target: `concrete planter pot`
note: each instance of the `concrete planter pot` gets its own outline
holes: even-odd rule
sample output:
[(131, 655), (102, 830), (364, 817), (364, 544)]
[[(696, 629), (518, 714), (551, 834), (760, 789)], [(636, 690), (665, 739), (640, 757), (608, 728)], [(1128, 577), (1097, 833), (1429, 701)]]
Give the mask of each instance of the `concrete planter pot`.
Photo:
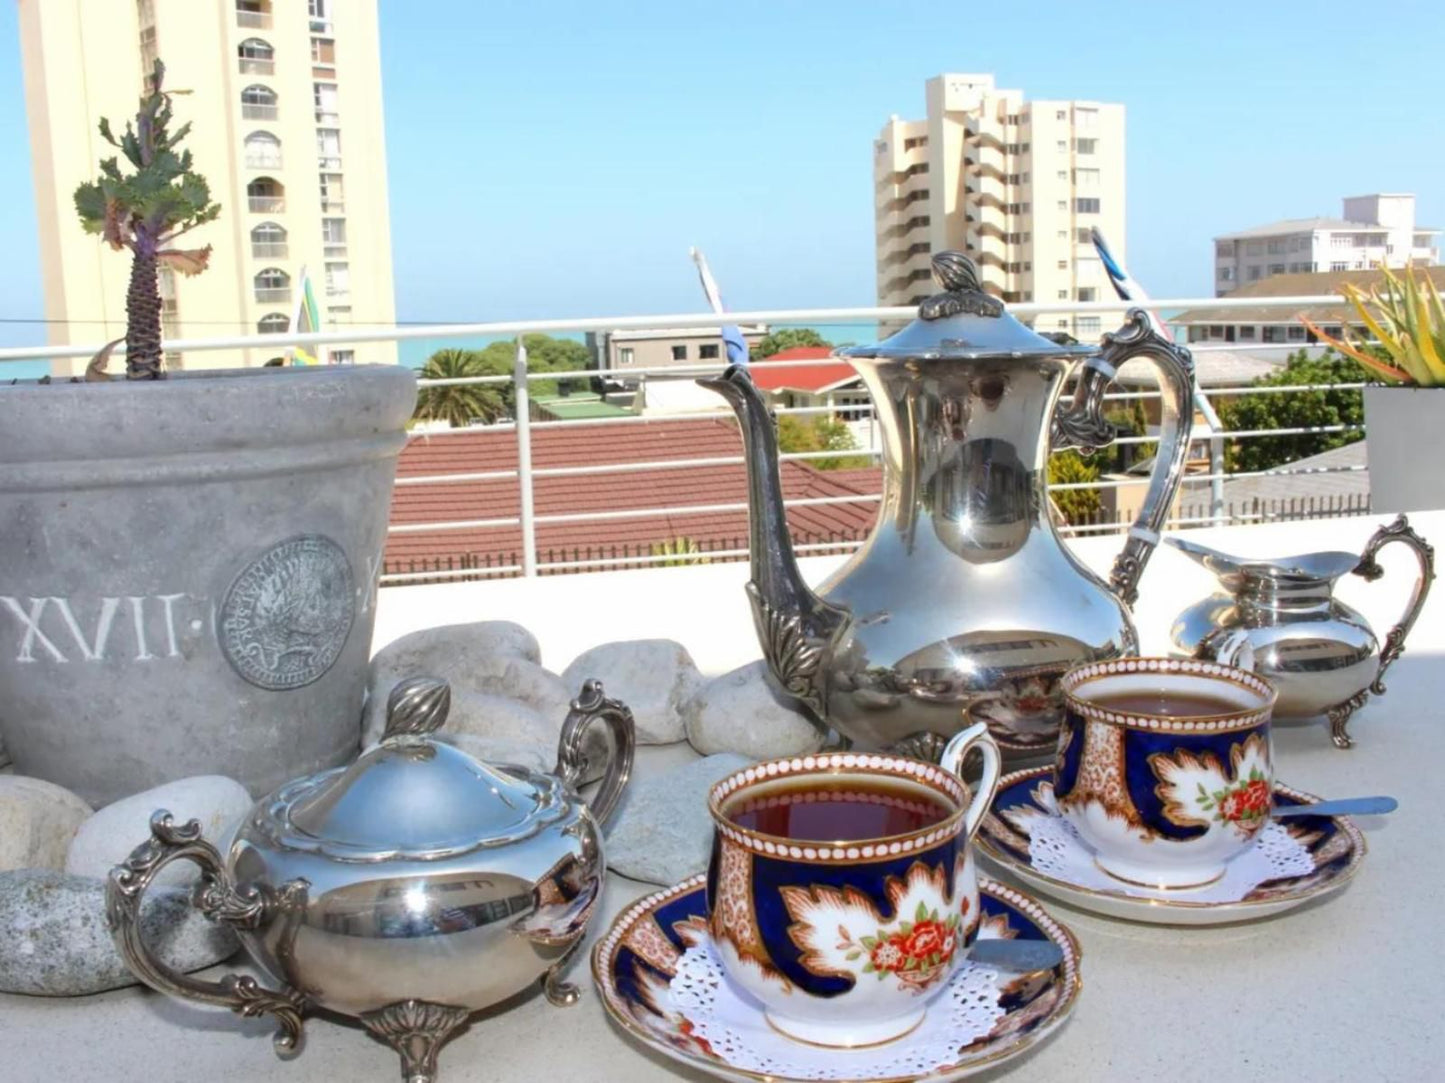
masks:
[(1371, 511), (1382, 514), (1445, 508), (1445, 475), (1438, 467), (1445, 458), (1445, 388), (1429, 388), (1370, 386), (1363, 390)]
[(415, 397), (415, 375), (404, 367), (364, 366), (181, 373), (159, 383), (58, 384), (0, 387), (0, 734), (18, 772), (59, 783), (96, 806), (176, 778), (212, 773), (234, 777), (257, 795), (299, 774), (344, 762), (357, 752), (375, 595), (396, 464)]

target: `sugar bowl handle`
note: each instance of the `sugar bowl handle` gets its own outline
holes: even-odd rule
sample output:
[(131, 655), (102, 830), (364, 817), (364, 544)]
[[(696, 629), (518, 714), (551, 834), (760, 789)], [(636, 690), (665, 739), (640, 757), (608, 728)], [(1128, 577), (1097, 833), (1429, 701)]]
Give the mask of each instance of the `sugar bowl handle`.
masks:
[(248, 1018), (270, 1012), (280, 1025), (273, 1039), (278, 1055), (298, 1049), (302, 1036), (302, 1015), (308, 1005), (305, 997), (295, 988), (265, 989), (251, 976), (229, 973), (216, 982), (201, 981), (175, 971), (160, 961), (145, 944), (141, 927), (141, 905), (144, 894), (164, 867), (177, 860), (188, 860), (200, 868), (202, 877), (191, 902), (207, 917), (242, 929), (259, 930), (283, 913), (297, 914), (304, 905), (308, 886), (304, 880), (292, 880), (274, 892), (251, 884), (237, 888), (214, 846), (202, 838), (198, 821), (176, 826), (169, 811), (159, 810), (151, 817), (151, 838), (136, 848), (124, 863), (111, 869), (106, 886), (106, 919), (118, 950), (129, 969), (152, 988), (177, 997), (228, 1008)]
[(1403, 653), (1405, 640), (1420, 613), (1435, 575), (1433, 548), (1410, 527), (1406, 516), (1401, 514), (1392, 523), (1378, 529), (1368, 542), (1353, 572), (1370, 582), (1379, 579), (1384, 572), (1376, 561), (1376, 555), (1383, 546), (1392, 542), (1404, 543), (1413, 551), (1420, 565), (1420, 573), (1404, 616), (1388, 633), (1381, 650), (1378, 670), (1369, 690), (1378, 696), (1385, 693), (1383, 677), (1390, 665)]
[(598, 824), (605, 825), (612, 814), (631, 775), (635, 749), (635, 723), (630, 709), (619, 701), (605, 697), (600, 680), (590, 679), (585, 682), (564, 723), (559, 743), (557, 766), (554, 772), (570, 788), (577, 789), (586, 775), (588, 764), (583, 745), (586, 732), (594, 722), (600, 720), (607, 725), (611, 738), (609, 763), (599, 789), (589, 804)]
[(971, 839), (991, 806), (1001, 774), (1001, 756), (997, 745), (989, 733), (985, 723), (979, 722), (958, 733), (946, 745), (940, 759), (940, 767), (961, 777), (963, 764), (970, 751), (976, 748), (982, 756), (983, 768), (977, 787), (973, 787), (972, 799), (965, 815), (964, 838)]

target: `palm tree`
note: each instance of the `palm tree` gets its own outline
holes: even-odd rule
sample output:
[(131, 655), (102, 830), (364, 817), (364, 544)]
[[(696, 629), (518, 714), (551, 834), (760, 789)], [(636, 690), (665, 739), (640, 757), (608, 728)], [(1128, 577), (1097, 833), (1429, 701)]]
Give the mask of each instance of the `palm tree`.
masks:
[[(479, 418), (490, 421), (501, 415), (504, 409), (502, 398), (497, 388), (480, 384), (462, 384), (425, 387), (419, 389), (417, 402), (413, 417), (417, 420), (444, 420), (454, 427), (464, 427)], [(487, 375), (478, 351), (446, 347), (432, 354), (419, 373), (423, 380), (447, 380)]]

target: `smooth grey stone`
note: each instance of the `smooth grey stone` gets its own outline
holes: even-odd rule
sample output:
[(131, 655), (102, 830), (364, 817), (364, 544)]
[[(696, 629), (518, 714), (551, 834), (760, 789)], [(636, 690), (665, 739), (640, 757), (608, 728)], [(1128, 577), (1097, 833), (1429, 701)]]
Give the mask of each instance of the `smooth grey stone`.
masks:
[(90, 806), (69, 790), (42, 780), (13, 774), (0, 776), (0, 871), (25, 868), (63, 870), (67, 851), (77, 830), (92, 814)]
[(582, 653), (564, 671), (563, 680), (569, 687), (580, 688), (584, 680), (594, 678), (602, 681), (606, 694), (627, 704), (636, 720), (638, 742), (645, 744), (667, 744), (683, 740), (686, 736), (682, 708), (704, 681), (686, 648), (671, 639), (648, 639), (601, 644)]
[(796, 700), (777, 689), (771, 681), (765, 661), (757, 660), (707, 682), (684, 707), (687, 739), (704, 756), (729, 750), (758, 760), (805, 754), (819, 750), (827, 736), (803, 711)]
[[(69, 847), (63, 866), (65, 873), (103, 879), (114, 866), (124, 861), (132, 851), (150, 837), (150, 818), (159, 809), (169, 810), (178, 825), (197, 818), (204, 838), (224, 854), (229, 847), (235, 826), (252, 809), (252, 799), (240, 782), (221, 776), (200, 776), (177, 780), (125, 798), (101, 809), (81, 825)], [(175, 862), (162, 871), (155, 882), (159, 885), (189, 884), (199, 876), (197, 868), (189, 862)]]
[[(123, 963), (105, 923), (104, 881), (47, 870), (18, 870), (0, 873), (0, 992), (69, 997), (137, 984), (137, 980)], [(147, 942), (168, 966), (188, 973), (221, 962), (236, 952), (239, 943), (231, 929), (211, 922), (189, 905), (187, 892), (165, 888), (149, 891), (142, 909), (142, 930)]]
[(706, 801), (708, 792), (718, 780), (754, 761), (731, 752), (701, 758), (689, 764), (633, 782), (625, 793), (616, 818), (607, 835), (605, 849), (609, 870), (629, 878), (668, 886), (707, 869), (713, 831)]

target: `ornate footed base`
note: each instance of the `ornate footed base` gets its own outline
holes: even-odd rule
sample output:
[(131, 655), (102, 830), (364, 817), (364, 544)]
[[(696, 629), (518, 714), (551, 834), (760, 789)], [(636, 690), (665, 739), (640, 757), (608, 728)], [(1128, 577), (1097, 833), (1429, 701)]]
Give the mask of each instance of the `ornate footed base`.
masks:
[(1330, 723), (1331, 739), (1336, 748), (1347, 749), (1352, 748), (1353, 740), (1347, 732), (1347, 725), (1354, 712), (1362, 706), (1368, 698), (1368, 692), (1363, 690), (1351, 698), (1326, 710)]
[(544, 993), (548, 1001), (555, 1006), (562, 1007), (571, 1006), (579, 1000), (581, 994), (577, 985), (563, 980), (562, 974), (583, 942), (581, 937), (551, 966), (541, 979)]
[(471, 1014), (469, 1009), (415, 1000), (406, 1000), (363, 1015), (359, 1018), (371, 1034), (400, 1053), (403, 1083), (434, 1083), (437, 1076), (437, 1057), (440, 1047), (465, 1025)]

